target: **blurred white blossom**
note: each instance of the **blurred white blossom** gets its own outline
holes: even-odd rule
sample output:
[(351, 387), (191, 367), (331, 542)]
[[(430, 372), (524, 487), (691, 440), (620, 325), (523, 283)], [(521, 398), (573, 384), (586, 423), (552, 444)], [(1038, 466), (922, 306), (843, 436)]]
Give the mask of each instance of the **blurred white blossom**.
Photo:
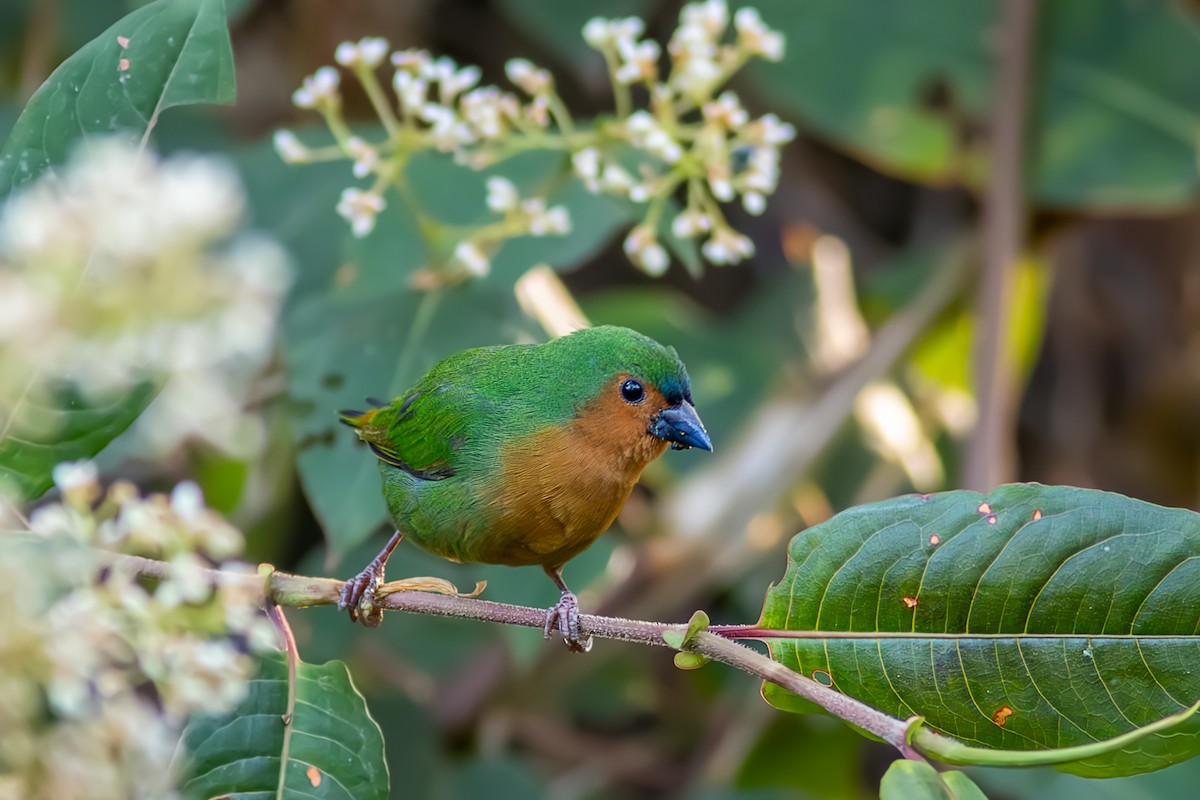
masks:
[(285, 163), (303, 163), (309, 159), (310, 150), (302, 144), (298, 137), (291, 130), (280, 129), (273, 135), (273, 144), (277, 152)]
[(366, 236), (374, 229), (376, 216), (385, 208), (385, 203), (381, 195), (371, 192), (365, 192), (355, 188), (348, 188), (343, 191), (336, 208), (337, 213), (349, 221), (354, 235), (358, 237)]
[(467, 241), (457, 245), (454, 252), (454, 261), (468, 273), (476, 277), (485, 277), (490, 271), (490, 261), (479, 245), (473, 242)]
[(339, 73), (333, 67), (325, 66), (320, 68), (312, 75), (307, 77), (303, 80), (302, 87), (293, 93), (293, 102), (297, 107), (314, 109), (327, 108), (336, 104), (339, 98), (338, 90), (340, 83)]
[[(65, 501), (40, 507), (34, 514), (35, 541), (0, 540), (0, 606), (6, 610), (0, 617), (0, 756), (6, 789), (31, 800), (64, 798), (175, 797), (178, 765), (175, 756), (189, 714), (225, 712), (242, 699), (255, 667), (253, 654), (277, 647), (274, 629), (261, 610), (261, 582), (248, 567), (211, 569), (213, 559), (239, 555), (243, 537), (206, 506), (196, 486), (182, 483), (170, 495), (141, 497), (129, 483), (114, 484), (103, 497), (90, 464), (62, 464), (54, 471)], [(127, 561), (113, 560), (92, 547), (168, 557), (167, 573), (145, 585)]]
[(669, 265), (669, 257), (665, 249), (657, 240), (655, 230), (648, 225), (643, 224), (633, 228), (626, 238), (624, 244), (624, 251), (631, 261), (649, 275), (655, 277), (662, 275), (667, 269)]
[(388, 52), (389, 45), (386, 39), (377, 37), (366, 37), (357, 42), (343, 42), (335, 49), (335, 61), (340, 65), (353, 68), (361, 66), (369, 69), (373, 69), (382, 63)]
[[(61, 171), (43, 178), (12, 197), (0, 218), (0, 312), (12, 303), (17, 310), (11, 315), (0, 313), (0, 407), (17, 415), (63, 381), (100, 402), (148, 381), (163, 385), (149, 417), (137, 425), (138, 436), (149, 434), (163, 450), (193, 435), (239, 453), (256, 437), (218, 436), (234, 419), (248, 430), (256, 421), (242, 413), (243, 400), (270, 354), (280, 305), (291, 275), (282, 250), (270, 240), (237, 234), (245, 202), (237, 176), (226, 161), (189, 154), (160, 159), (118, 139), (106, 139), (82, 147)], [(204, 399), (177, 395), (180, 385), (205, 387)]]
[(526, 59), (511, 59), (506, 63), (505, 72), (510, 81), (531, 96), (543, 95), (552, 89), (554, 85), (552, 77), (548, 71), (537, 67)]
[(488, 179), (486, 183), (487, 189), (487, 196), (486, 201), (489, 208), (494, 211), (501, 212), (511, 211), (517, 207), (519, 198), (517, 190), (513, 183), (505, 178), (496, 176)]

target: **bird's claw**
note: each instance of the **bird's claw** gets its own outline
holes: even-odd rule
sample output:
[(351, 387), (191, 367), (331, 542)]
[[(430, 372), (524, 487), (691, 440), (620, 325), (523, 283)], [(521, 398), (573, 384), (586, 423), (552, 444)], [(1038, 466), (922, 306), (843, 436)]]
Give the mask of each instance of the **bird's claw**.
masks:
[(374, 560), (356, 576), (344, 583), (338, 605), (339, 609), (348, 610), (351, 622), (359, 622), (368, 627), (378, 627), (382, 621), (382, 610), (375, 605), (375, 590), (383, 583), (383, 565)]
[(558, 603), (547, 609), (544, 628), (544, 638), (549, 639), (552, 631), (556, 628), (561, 635), (567, 648), (573, 652), (587, 652), (591, 649), (593, 640), (590, 635), (584, 638), (581, 629), (577, 597), (571, 591), (564, 591)]

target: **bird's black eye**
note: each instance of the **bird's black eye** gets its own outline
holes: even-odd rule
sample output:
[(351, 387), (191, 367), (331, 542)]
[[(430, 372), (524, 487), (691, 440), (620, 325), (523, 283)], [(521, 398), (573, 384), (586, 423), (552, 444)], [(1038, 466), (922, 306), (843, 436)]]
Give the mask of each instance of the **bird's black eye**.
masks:
[(632, 379), (628, 379), (621, 384), (621, 394), (624, 400), (632, 404), (638, 403), (642, 401), (645, 394), (643, 386), (639, 381)]

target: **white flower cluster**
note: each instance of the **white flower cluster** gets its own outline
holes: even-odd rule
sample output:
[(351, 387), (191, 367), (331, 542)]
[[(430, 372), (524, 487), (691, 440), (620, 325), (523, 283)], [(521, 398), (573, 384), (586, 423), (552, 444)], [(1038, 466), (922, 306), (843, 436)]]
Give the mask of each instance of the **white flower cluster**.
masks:
[[(384, 207), (387, 185), (401, 183), (403, 165), (414, 151), (427, 147), (452, 154), (461, 163), (479, 169), (529, 145), (512, 140), (536, 136), (539, 147), (563, 146), (571, 151), (574, 171), (590, 191), (610, 193), (649, 205), (644, 221), (630, 232), (624, 247), (631, 260), (650, 274), (662, 274), (670, 260), (657, 238), (658, 222), (669, 198), (686, 185), (688, 205), (670, 225), (675, 237), (707, 237), (701, 253), (714, 264), (732, 264), (754, 255), (753, 242), (728, 226), (719, 204), (739, 199), (750, 214), (761, 214), (779, 181), (780, 147), (795, 136), (794, 128), (770, 114), (752, 121), (733, 91), (717, 92), (750, 58), (782, 59), (784, 36), (768, 28), (755, 8), (741, 8), (731, 18), (726, 0), (706, 0), (685, 5), (666, 49), (669, 66), (663, 75), (663, 46), (642, 38), (646, 28), (641, 19), (592, 19), (582, 29), (585, 41), (604, 55), (616, 93), (618, 123), (577, 132), (556, 90), (553, 75), (522, 58), (508, 61), (505, 74), (520, 94), (479, 86), (480, 70), (415, 49), (391, 53), (393, 101), (385, 96), (375, 74), (389, 47), (385, 39), (371, 38), (339, 45), (334, 58), (360, 81), (389, 136), (375, 145), (352, 135), (341, 117), (340, 76), (334, 67), (319, 68), (293, 95), (296, 106), (321, 112), (338, 142), (333, 148), (309, 149), (289, 130), (277, 131), (274, 142), (281, 157), (289, 163), (349, 158), (356, 178), (375, 177), (371, 188), (346, 188), (336, 209), (358, 237), (369, 234)], [(450, 265), (473, 276), (487, 273), (487, 249), (478, 236), (468, 236), (452, 254)], [(613, 140), (622, 139), (648, 159), (621, 164)], [(631, 86), (643, 86), (650, 98), (649, 109), (633, 109)], [(550, 232), (566, 232), (566, 225), (550, 224)], [(535, 222), (531, 232), (547, 227)]]
[(654, 203), (674, 193), (680, 183), (687, 183), (688, 206), (672, 220), (671, 231), (677, 238), (708, 237), (701, 249), (706, 259), (715, 264), (734, 264), (754, 255), (753, 242), (728, 226), (718, 204), (740, 198), (747, 213), (763, 214), (767, 197), (778, 187), (780, 148), (795, 137), (795, 129), (771, 113), (752, 121), (733, 91), (715, 92), (751, 57), (781, 60), (785, 44), (782, 35), (767, 28), (755, 8), (742, 8), (733, 16), (734, 39), (725, 43), (731, 17), (725, 0), (707, 0), (683, 6), (678, 26), (667, 45), (670, 67), (666, 79), (659, 76), (660, 47), (654, 42), (639, 40), (645, 29), (640, 19), (590, 20), (582, 31), (586, 41), (605, 55), (615, 84), (643, 83), (651, 97), (651, 109), (632, 111), (624, 121), (624, 139), (666, 165), (659, 169), (643, 164), (635, 182), (627, 171), (605, 159), (596, 147), (581, 148), (573, 155), (574, 170), (589, 189), (623, 195), (636, 202), (652, 204), (648, 222), (634, 228), (625, 240), (626, 255), (646, 272), (655, 276), (666, 269), (666, 251), (657, 240)]
[(506, 178), (496, 176), (488, 179), (486, 201), (489, 209), (505, 216), (501, 223), (481, 229), (455, 247), (451, 262), (462, 274), (481, 278), (490, 272), (491, 266), (489, 251), (494, 250), (497, 242), (518, 235), (531, 235), (537, 237), (552, 235), (565, 235), (571, 231), (571, 221), (565, 206), (547, 207), (543, 198), (535, 197), (522, 199), (515, 185)]
[(115, 138), (82, 147), (60, 173), (48, 176), (11, 198), (0, 221), (0, 401), (0, 407), (17, 414), (31, 374), (40, 377), (25, 399), (33, 402), (48, 381), (67, 380), (93, 398), (116, 394), (144, 380), (167, 382), (153, 409), (158, 423), (142, 427), (164, 448), (192, 434), (233, 450), (247, 441), (238, 396), (270, 354), (278, 311), (290, 276), (282, 250), (267, 240), (245, 236), (233, 239), (245, 202), (235, 173), (224, 161), (202, 156), (179, 156), (161, 160)]
[(355, 236), (363, 237), (374, 229), (376, 217), (386, 207), (383, 192), (397, 177), (392, 156), (404, 157), (416, 149), (430, 148), (453, 154), (462, 162), (480, 169), (492, 159), (486, 148), (499, 142), (513, 132), (545, 131), (550, 122), (549, 103), (554, 84), (551, 74), (520, 58), (509, 61), (506, 70), (511, 82), (529, 97), (527, 101), (495, 87), (477, 87), (482, 73), (477, 66), (461, 66), (448, 57), (433, 58), (427, 51), (411, 49), (391, 53), (393, 102), (385, 98), (373, 71), (384, 62), (389, 46), (384, 38), (365, 38), (357, 42), (344, 42), (335, 50), (335, 61), (353, 72), (376, 104), (375, 108), (390, 135), (387, 141), (372, 144), (347, 132), (340, 116), (339, 74), (334, 67), (324, 66), (307, 78), (293, 96), (294, 105), (322, 113), (339, 139), (333, 150), (320, 151), (308, 148), (289, 130), (276, 131), (274, 145), (283, 160), (290, 163), (349, 157), (353, 162), (353, 175), (358, 178), (377, 177), (371, 189), (346, 188), (336, 209), (349, 223)]
[[(181, 484), (168, 496), (139, 497), (129, 484), (115, 484), (103, 497), (91, 464), (70, 464), (54, 470), (64, 502), (38, 509), (31, 520), (36, 539), (1, 542), (0, 575), (0, 605), (7, 611), (0, 619), (0, 750), (4, 766), (0, 786), (20, 797), (174, 797), (174, 755), (188, 714), (225, 712), (243, 698), (255, 661), (247, 651), (266, 651), (276, 645), (275, 631), (259, 607), (261, 583), (250, 574), (230, 579), (247, 568), (227, 565), (213, 573), (208, 559), (240, 553), (241, 535), (208, 509), (194, 484)], [(147, 587), (125, 562), (101, 559), (93, 546), (169, 555), (170, 574)]]

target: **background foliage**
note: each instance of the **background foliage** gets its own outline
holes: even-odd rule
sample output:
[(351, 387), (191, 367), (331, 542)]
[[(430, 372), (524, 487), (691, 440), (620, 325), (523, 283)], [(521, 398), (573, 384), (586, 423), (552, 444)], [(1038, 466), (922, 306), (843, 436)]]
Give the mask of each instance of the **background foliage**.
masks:
[[(676, 346), (694, 376), (694, 393), (719, 453), (708, 463), (689, 453), (654, 464), (613, 530), (567, 569), (585, 607), (623, 616), (676, 620), (703, 606), (718, 623), (752, 622), (760, 612), (764, 587), (781, 578), (789, 535), (848, 506), (901, 493), (956, 486), (972, 423), (971, 338), (975, 322), (969, 292), (956, 293), (974, 267), (995, 90), (993, 33), (1000, 4), (923, 0), (888, 10), (867, 2), (759, 2), (765, 20), (789, 36), (785, 62), (756, 65), (735, 84), (752, 112), (776, 111), (802, 131), (785, 153), (781, 188), (763, 218), (733, 217), (759, 249), (751, 263), (690, 276), (678, 259), (662, 281), (645, 278), (619, 252), (629, 210), (566, 185), (559, 194), (577, 219), (572, 236), (511, 242), (487, 278), (433, 295), (412, 290), (410, 280), (433, 246), (399, 210), (386, 211), (371, 237), (355, 240), (332, 210), (350, 175), (346, 164), (286, 167), (266, 142), (274, 128), (312, 122), (290, 107), (290, 92), (344, 40), (372, 34), (483, 66), (485, 83), (500, 83), (506, 59), (525, 56), (552, 68), (577, 118), (605, 111), (610, 101), (600, 58), (580, 44), (579, 29), (593, 14), (637, 13), (659, 37), (673, 29), (678, 5), (654, 0), (598, 4), (532, 0), (324, 3), (228, 2), (238, 97), (233, 107), (179, 107), (157, 119), (154, 141), (162, 152), (197, 150), (232, 156), (249, 193), (252, 223), (283, 241), (297, 266), (276, 357), (253, 411), (263, 417), (269, 445), (251, 459), (195, 443), (152, 465), (133, 437), (121, 437), (100, 457), (107, 471), (165, 485), (190, 476), (247, 534), (251, 557), (314, 574), (349, 575), (379, 547), (382, 517), (374, 461), (337, 428), (330, 410), (397, 393), (434, 361), (467, 346), (545, 336), (512, 289), (533, 263), (550, 263), (593, 322), (629, 325)], [(1105, 488), (1176, 507), (1200, 506), (1200, 462), (1196, 195), (1200, 108), (1197, 16), (1185, 2), (1094, 4), (1079, 0), (1046, 4), (1038, 21), (1029, 123), (1030, 233), (1016, 288), (1013, 359), (1022, 381), (1016, 478)], [(893, 754), (824, 717), (777, 714), (743, 676), (714, 668), (679, 674), (660, 653), (602, 642), (588, 658), (571, 658), (533, 632), (391, 614), (381, 632), (364, 632), (328, 608), (293, 615), (301, 652), (310, 663), (345, 660), (383, 733), (390, 773), (414, 796), (579, 797), (870, 797)], [(31, 93), (57, 65), (127, 13), (161, 13), (129, 0), (0, 3), (0, 136), (25, 157), (54, 164), (65, 154), (56, 136), (90, 131), (85, 90), (43, 131), (12, 126)], [(1200, 765), (1194, 760), (1158, 773), (1095, 785), (1050, 771), (972, 772), (992, 797), (1173, 795), (1194, 784)], [(447, 224), (470, 224), (485, 215), (482, 177), (431, 156), (412, 164), (410, 177), (424, 212)], [(405, 546), (393, 571), (446, 576), (461, 586), (486, 577), (490, 599), (548, 606), (554, 589), (529, 571), (445, 564)], [(221, 56), (219, 37), (180, 61), (215, 78), (212, 94), (187, 98), (184, 86), (104, 110), (143, 119), (180, 102), (230, 100), (231, 76), (195, 60)], [(549, 167), (534, 154), (502, 170), (522, 187), (536, 185)], [(348, 116), (370, 119), (365, 97), (347, 97)], [(10, 161), (0, 167), (4, 193), (22, 179)], [(898, 340), (895, 356), (856, 359)], [(943, 300), (927, 300), (937, 282), (948, 286)]]

